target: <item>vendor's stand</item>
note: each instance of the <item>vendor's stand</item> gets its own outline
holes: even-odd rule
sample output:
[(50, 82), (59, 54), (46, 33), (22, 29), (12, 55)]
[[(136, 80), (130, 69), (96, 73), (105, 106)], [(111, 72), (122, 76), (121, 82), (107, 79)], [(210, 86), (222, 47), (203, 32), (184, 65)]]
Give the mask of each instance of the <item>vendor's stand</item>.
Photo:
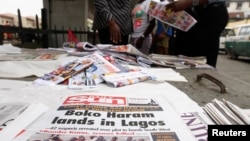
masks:
[[(216, 93), (216, 96), (227, 95), (220, 93), (218, 86), (214, 89), (209, 89), (210, 85), (205, 84), (204, 88), (200, 86), (196, 88), (192, 87), (194, 85), (202, 85), (204, 77), (197, 83), (197, 75), (204, 73), (210, 74), (219, 79), (224, 79), (225, 77), (220, 75), (212, 68), (206, 65), (205, 64), (203, 69), (193, 68), (194, 62), (188, 62), (187, 66), (179, 64), (178, 67), (184, 67), (180, 70), (175, 70), (181, 74), (177, 75), (176, 79), (166, 79), (165, 74), (160, 70), (156, 70), (148, 68), (150, 70), (157, 73), (159, 80), (150, 80), (117, 88), (113, 88), (103, 83), (98, 84), (96, 89), (80, 90), (72, 90), (68, 89), (67, 85), (54, 85), (53, 87), (43, 86), (34, 86), (33, 81), (44, 74), (49, 72), (57, 67), (61, 62), (78, 58), (80, 56), (68, 56), (67, 52), (56, 49), (50, 50), (32, 50), (35, 52), (39, 51), (58, 55), (57, 59), (48, 58), (42, 61), (40, 60), (22, 60), (2, 61), (0, 65), (6, 67), (1, 68), (2, 74), (1, 72), (0, 98), (1, 96), (0, 102), (12, 101), (35, 102), (33, 103), (39, 102), (43, 103), (49, 107), (52, 107), (65, 96), (70, 95), (87, 93), (88, 94), (106, 94), (114, 96), (121, 95), (126, 95), (149, 96), (153, 97), (162, 96), (166, 97), (166, 102), (173, 106), (177, 114), (190, 113), (203, 113), (201, 106), (211, 101), (194, 101), (196, 95), (197, 96), (207, 94), (211, 95), (212, 100), (214, 96), (209, 91)], [(161, 64), (152, 62), (160, 69), (164, 66), (174, 68), (173, 64)], [(187, 78), (188, 82), (187, 82), (181, 77), (182, 75)], [(152, 66), (151, 62), (145, 62)]]

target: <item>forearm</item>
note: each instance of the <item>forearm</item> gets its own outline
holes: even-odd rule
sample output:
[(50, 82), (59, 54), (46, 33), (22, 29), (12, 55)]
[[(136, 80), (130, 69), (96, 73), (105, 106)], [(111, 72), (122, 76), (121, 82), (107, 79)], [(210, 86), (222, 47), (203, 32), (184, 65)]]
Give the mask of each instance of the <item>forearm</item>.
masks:
[(199, 5), (203, 5), (208, 4), (208, 1), (210, 0), (197, 0), (199, 1)]
[(203, 5), (208, 4), (209, 0), (186, 0), (189, 6), (190, 7), (198, 5)]
[[(219, 2), (225, 2), (225, 0), (198, 0), (199, 4), (199, 5), (203, 5), (208, 4)], [(193, 2), (194, 0), (191, 1)]]
[(147, 28), (144, 32), (143, 34), (146, 38), (150, 33), (151, 35), (151, 33), (153, 30), (155, 26), (155, 19), (152, 19), (150, 22), (149, 26)]
[(112, 18), (108, 20), (109, 27), (116, 26), (117, 26), (117, 25), (116, 21)]
[(208, 0), (209, 5), (210, 3), (221, 2), (225, 2), (225, 0)]

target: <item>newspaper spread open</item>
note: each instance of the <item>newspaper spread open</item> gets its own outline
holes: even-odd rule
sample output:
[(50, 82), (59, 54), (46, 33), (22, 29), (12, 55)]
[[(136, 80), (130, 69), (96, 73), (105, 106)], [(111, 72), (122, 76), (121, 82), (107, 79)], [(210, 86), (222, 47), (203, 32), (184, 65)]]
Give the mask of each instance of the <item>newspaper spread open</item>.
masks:
[(20, 133), (24, 129), (40, 116), (48, 110), (48, 107), (45, 105), (41, 103), (36, 103), (38, 104), (33, 103), (15, 102), (8, 102), (6, 103), (0, 103), (0, 138), (1, 140), (4, 139), (4, 141), (9, 141), (11, 140)]
[(205, 112), (184, 112), (186, 113), (181, 113), (181, 117), (186, 124), (190, 130), (192, 134), (193, 134), (197, 141), (207, 141), (208, 139), (208, 125), (214, 125), (215, 123), (209, 117)]
[(129, 137), (130, 137), (137, 141), (140, 139), (144, 139), (144, 141), (194, 141), (195, 139), (188, 128), (173, 108), (166, 102), (162, 96), (146, 97), (139, 97), (113, 96), (90, 93), (92, 94), (73, 95), (65, 97), (63, 101), (53, 110), (45, 115), (38, 121), (31, 126), (21, 135), (15, 141), (26, 140), (47, 140), (55, 138), (66, 141), (75, 138), (84, 138), (88, 141), (97, 141), (101, 138), (107, 141), (109, 141), (113, 138), (117, 138), (117, 141), (124, 141)]
[(151, 0), (150, 6), (148, 12), (149, 15), (171, 26), (181, 30), (183, 31), (187, 31), (197, 23), (196, 19), (195, 19), (188, 13), (184, 11), (174, 12), (170, 10), (165, 8), (165, 4), (166, 6), (169, 2), (166, 0), (163, 2), (158, 1), (160, 0)]
[(0, 55), (0, 61), (39, 61), (54, 60), (59, 59), (57, 58), (61, 55), (60, 54), (46, 53), (41, 54), (37, 53), (30, 54), (28, 53), (23, 53), (21, 54), (14, 54)]

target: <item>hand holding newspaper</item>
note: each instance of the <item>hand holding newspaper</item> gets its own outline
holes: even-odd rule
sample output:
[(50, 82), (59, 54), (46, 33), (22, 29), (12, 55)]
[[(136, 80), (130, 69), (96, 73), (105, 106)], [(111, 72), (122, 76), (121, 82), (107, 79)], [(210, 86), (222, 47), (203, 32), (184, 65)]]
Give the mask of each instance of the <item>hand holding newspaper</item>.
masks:
[(184, 11), (176, 12), (174, 12), (168, 9), (166, 9), (165, 4), (166, 6), (169, 2), (166, 0), (162, 2), (161, 2), (158, 0), (151, 0), (151, 1), (148, 12), (149, 15), (161, 21), (162, 22), (167, 24), (171, 26), (184, 31), (188, 31), (191, 27), (197, 23), (197, 22), (191, 15)]

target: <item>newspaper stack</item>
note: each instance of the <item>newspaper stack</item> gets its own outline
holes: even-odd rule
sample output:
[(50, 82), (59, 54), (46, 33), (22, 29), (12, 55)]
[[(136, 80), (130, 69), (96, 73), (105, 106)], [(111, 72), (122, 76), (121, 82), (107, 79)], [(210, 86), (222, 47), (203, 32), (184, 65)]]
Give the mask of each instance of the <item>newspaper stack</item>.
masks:
[(214, 121), (216, 124), (221, 125), (246, 125), (250, 124), (250, 118), (249, 114), (247, 114), (246, 110), (240, 108), (234, 104), (230, 102), (223, 99), (223, 101), (222, 101), (215, 99), (211, 102), (213, 103), (207, 103), (204, 107), (204, 109), (207, 113)]

